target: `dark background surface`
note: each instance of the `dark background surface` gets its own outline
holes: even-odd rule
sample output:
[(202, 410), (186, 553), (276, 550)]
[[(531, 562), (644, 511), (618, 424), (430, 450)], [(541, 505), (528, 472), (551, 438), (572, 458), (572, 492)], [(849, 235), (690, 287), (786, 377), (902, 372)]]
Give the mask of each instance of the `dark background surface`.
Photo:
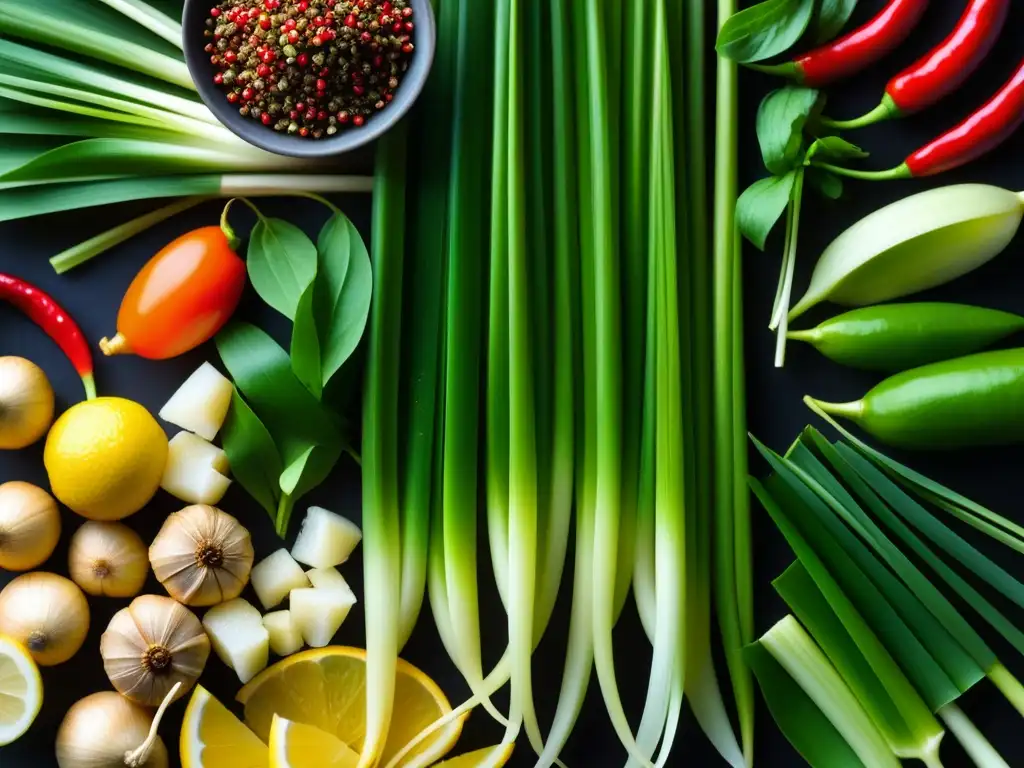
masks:
[[(154, 206), (145, 203), (78, 212), (0, 225), (0, 269), (33, 281), (64, 304), (92, 341), (113, 332), (120, 298), (136, 272), (159, 248), (186, 230), (215, 222), (220, 206), (213, 202), (159, 226), (74, 272), (58, 278), (46, 263), (49, 255)], [(857, 399), (877, 378), (839, 368), (807, 348), (792, 346), (785, 370), (772, 368), (773, 340), (766, 327), (776, 282), (782, 236), (775, 234), (765, 254), (746, 248), (747, 376), (750, 430), (769, 445), (782, 450), (812, 417), (800, 401), (805, 392), (829, 400)], [(1017, 190), (1024, 188), (1024, 130), (998, 152), (939, 180), (849, 184), (843, 200), (828, 204), (812, 198), (806, 202), (795, 293), (800, 295), (818, 253), (843, 229), (876, 208), (929, 186), (967, 181), (997, 184)], [(997, 51), (960, 92), (926, 114), (851, 134), (850, 138), (871, 151), (870, 167), (885, 168), (898, 164), (907, 153), (966, 115), (1008, 77), (1023, 54), (1024, 2), (1013, 0), (1011, 17)], [(69, 664), (44, 670), (45, 705), (28, 735), (0, 751), (1, 768), (51, 768), (55, 732), (68, 707), (86, 694), (110, 688), (98, 655), (99, 636), (124, 601), (91, 599), (92, 627), (86, 645)], [(934, 455), (891, 454), (988, 506), (1019, 521), (1021, 447)], [(860, 114), (877, 103), (887, 78), (945, 37), (962, 11), (966, 0), (933, 1), (920, 28), (900, 51), (832, 95), (828, 112), (839, 117)], [(176, 360), (154, 363), (131, 357), (97, 360), (99, 392), (136, 399), (155, 413), (189, 373), (204, 360), (217, 361), (210, 345)], [(967, 302), (1024, 313), (1022, 236), (1000, 257), (977, 272), (923, 297)], [(80, 381), (54, 344), (16, 311), (0, 304), (0, 354), (25, 356), (44, 367), (56, 390), (60, 411), (82, 398)], [(571, 766), (622, 766), (624, 754), (608, 724), (596, 682), (592, 681), (586, 705), (562, 758)], [(566, 581), (550, 628), (534, 659), (536, 704), (543, 724), (550, 722), (559, 690), (571, 599), (571, 581)], [(962, 699), (963, 708), (1013, 765), (1024, 765), (1019, 715), (984, 681)], [(785, 613), (769, 582), (792, 559), (788, 549), (758, 508), (754, 509), (758, 631), (762, 632)], [(651, 651), (630, 601), (616, 630), (619, 682), (627, 710), (639, 718)], [(426, 607), (404, 656), (436, 679), (455, 703), (468, 692), (444, 653)], [(764, 174), (752, 131), (758, 100), (773, 84), (768, 78), (745, 73), (741, 93), (742, 187)], [(296, 517), (310, 504), (319, 504), (359, 519), (359, 476), (353, 463), (343, 460), (330, 480), (305, 498)], [(235, 486), (220, 505), (252, 530), (258, 560), (280, 546), (268, 517)], [(687, 713), (670, 765), (717, 766), (722, 764)], [(757, 765), (777, 767), (803, 764), (759, 707)], [(0, 482), (17, 479), (46, 486), (41, 446), (0, 455)], [(485, 645), (493, 662), (504, 643), (504, 616), (487, 572), (481, 574)], [(326, 218), (326, 209), (308, 201), (268, 200), (260, 204), (264, 211), (300, 224), (313, 235)], [(161, 492), (145, 510), (127, 521), (149, 542), (167, 514), (182, 505)], [(470, 719), (458, 751), (498, 742), (502, 731), (480, 711)], [(234, 674), (213, 657), (201, 681), (227, 705), (239, 687)], [(281, 333), (285, 323), (248, 294), (239, 315)], [(65, 510), (61, 544), (44, 569), (66, 574), (67, 541), (81, 520)], [(353, 196), (337, 201), (364, 232), (368, 231), (370, 198)], [(339, 643), (361, 645), (363, 629), (362, 606), (357, 606), (337, 637)], [(1014, 573), (1024, 575), (1021, 559), (965, 532), (968, 537)], [(161, 732), (174, 755), (183, 705), (169, 712)], [(992, 644), (1015, 675), (1024, 676), (1024, 661), (995, 637)], [(951, 737), (942, 751), (946, 768), (970, 765)], [(342, 571), (361, 595), (361, 549)], [(510, 765), (531, 766), (533, 757), (524, 741)], [(854, 20), (864, 20), (884, 3), (864, 0)], [(806, 319), (809, 324), (832, 314), (835, 307), (824, 307)], [(152, 577), (145, 591), (163, 594)], [(0, 571), (0, 586), (12, 576)]]

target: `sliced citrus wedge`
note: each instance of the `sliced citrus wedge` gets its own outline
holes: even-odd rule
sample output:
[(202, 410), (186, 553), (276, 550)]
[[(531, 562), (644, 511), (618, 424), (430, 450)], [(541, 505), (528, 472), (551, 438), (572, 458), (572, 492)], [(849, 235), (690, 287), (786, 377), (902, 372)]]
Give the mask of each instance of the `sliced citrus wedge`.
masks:
[[(265, 670), (241, 689), (236, 699), (244, 705), (246, 723), (262, 740), (269, 741), (274, 715), (296, 722), (310, 725), (334, 736), (358, 752), (365, 736), (365, 690), (366, 682), (365, 651), (356, 648), (334, 646), (297, 653)], [(409, 663), (399, 660), (393, 714), (380, 765), (384, 765), (424, 728), (451, 711), (451, 706), (441, 690), (427, 675)], [(403, 768), (417, 768), (430, 765), (442, 758), (456, 744), (462, 729), (462, 719), (457, 719), (418, 745), (403, 761)]]
[(436, 764), (433, 768), (502, 768), (510, 758), (514, 747), (514, 743), (510, 743), (484, 748), (448, 759)]
[(180, 749), (183, 768), (267, 768), (269, 761), (268, 749), (260, 739), (201, 685), (197, 685), (185, 713), (180, 736)]
[(338, 738), (315, 727), (287, 720), (276, 715), (273, 719), (269, 738), (270, 768), (355, 768), (359, 762), (359, 755)]
[(22, 736), (31, 726), (39, 712), (43, 701), (43, 692), (42, 683), (38, 667), (27, 650), (21, 645), (8, 637), (0, 636), (0, 746), (10, 744)]

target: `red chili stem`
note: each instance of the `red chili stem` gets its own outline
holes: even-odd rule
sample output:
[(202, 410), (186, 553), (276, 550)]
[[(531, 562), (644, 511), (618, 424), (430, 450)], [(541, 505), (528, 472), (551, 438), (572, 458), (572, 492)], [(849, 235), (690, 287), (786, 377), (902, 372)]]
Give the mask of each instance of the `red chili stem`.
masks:
[(919, 22), (928, 5), (928, 0), (891, 0), (888, 4), (873, 18), (860, 27), (833, 41), (796, 57), (791, 61), (777, 66), (753, 66), (758, 70), (792, 77), (808, 87), (822, 87), (859, 72), (882, 58), (902, 43)]
[(94, 399), (96, 395), (91, 352), (84, 335), (69, 314), (47, 294), (31, 284), (8, 274), (0, 273), (0, 300), (6, 301), (20, 310), (55, 341), (70, 361), (82, 379), (86, 392), (87, 399)]
[(923, 57), (889, 81), (880, 105), (866, 115), (851, 120), (839, 121), (823, 119), (822, 124), (834, 129), (848, 130), (920, 111), (936, 103), (960, 87), (985, 59), (998, 39), (1006, 23), (1011, 0), (971, 0), (954, 29), (947, 38)]
[(999, 146), (1024, 124), (1024, 60), (1005, 85), (984, 105), (955, 127), (909, 156), (905, 162), (914, 177), (935, 175), (971, 162)]

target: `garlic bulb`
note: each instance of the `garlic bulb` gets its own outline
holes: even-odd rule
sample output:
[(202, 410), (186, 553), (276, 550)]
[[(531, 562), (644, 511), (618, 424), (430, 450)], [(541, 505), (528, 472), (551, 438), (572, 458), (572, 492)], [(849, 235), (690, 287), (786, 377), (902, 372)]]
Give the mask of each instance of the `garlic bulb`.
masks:
[(233, 517), (214, 507), (203, 505), (192, 505), (168, 517), (149, 550), (149, 557), (155, 574), (170, 595), (183, 604), (194, 606), (210, 606), (235, 598), (241, 593), (248, 581), (254, 557), (254, 553), (249, 532)]
[(67, 661), (78, 652), (85, 640), (89, 628), (90, 616), (87, 601), (81, 590), (70, 580), (55, 574), (44, 572), (33, 572), (14, 578), (0, 593), (0, 632), (25, 646), (39, 666), (53, 666)]
[(204, 669), (210, 650), (209, 640), (198, 619), (191, 611), (170, 598), (144, 594), (113, 616), (100, 641), (100, 651), (106, 673), (116, 689), (132, 701), (147, 706), (158, 706), (178, 682), (182, 684), (174, 698), (178, 698), (188, 692)]
[[(158, 736), (149, 741), (154, 718), (149, 712), (114, 692), (107, 691), (90, 695), (79, 701), (69, 709), (58, 731), (56, 741), (56, 755), (59, 768), (123, 768), (129, 766), (140, 768), (169, 768), (169, 757), (165, 746)], [(145, 752), (139, 748), (145, 744)]]
[(135, 596), (142, 590), (149, 568), (146, 546), (138, 534), (122, 523), (112, 522), (86, 521), (72, 536), (69, 552), (69, 570), (72, 578), (88, 595), (125, 598)]
[(45, 435), (53, 421), (55, 402), (53, 389), (45, 374), (37, 365), (22, 357), (6, 356), (0, 358), (0, 450), (22, 449), (36, 442)]
[(55, 500), (45, 491), (29, 483), (13, 481), (0, 485), (0, 568), (13, 571), (26, 571), (37, 567), (49, 558), (57, 544), (61, 530), (60, 516)]

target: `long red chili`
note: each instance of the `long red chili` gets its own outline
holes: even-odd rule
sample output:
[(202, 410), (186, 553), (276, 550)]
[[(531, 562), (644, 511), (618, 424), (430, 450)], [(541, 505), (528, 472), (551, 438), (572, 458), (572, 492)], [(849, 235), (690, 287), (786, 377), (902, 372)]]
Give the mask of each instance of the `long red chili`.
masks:
[(845, 121), (823, 120), (823, 124), (835, 129), (851, 129), (920, 111), (936, 103), (960, 87), (980, 65), (992, 49), (1004, 27), (1008, 16), (1011, 0), (971, 0), (951, 34), (931, 51), (888, 82), (881, 104), (861, 117)]
[(0, 273), (0, 300), (6, 301), (19, 309), (54, 340), (71, 362), (82, 379), (88, 400), (96, 397), (92, 358), (89, 345), (78, 326), (66, 311), (47, 294), (31, 284), (8, 274)]
[(859, 72), (882, 58), (904, 41), (920, 20), (928, 5), (928, 0), (892, 0), (873, 18), (862, 26), (831, 42), (798, 56), (791, 61), (779, 65), (751, 66), (758, 70), (791, 77), (810, 87), (822, 87)]
[(999, 146), (1024, 124), (1024, 60), (1007, 83), (986, 103), (961, 123), (910, 155), (900, 166), (884, 171), (861, 171), (816, 162), (811, 164), (845, 176), (870, 180), (881, 180), (935, 175), (969, 163)]

